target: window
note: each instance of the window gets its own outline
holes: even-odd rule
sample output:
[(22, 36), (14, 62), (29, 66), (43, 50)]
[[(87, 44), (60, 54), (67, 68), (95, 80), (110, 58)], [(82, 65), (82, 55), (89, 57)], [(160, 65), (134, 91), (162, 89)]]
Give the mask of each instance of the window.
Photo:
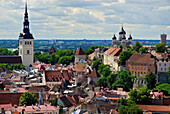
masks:
[(143, 67), (141, 67), (141, 70), (143, 70)]
[(21, 46), (22, 45), (22, 41), (20, 41)]
[(139, 70), (140, 70), (139, 66), (138, 69)]
[(163, 70), (161, 67), (161, 72)]
[(159, 66), (161, 66), (161, 63), (159, 63)]
[(146, 67), (144, 67), (144, 70), (146, 70)]
[(151, 64), (150, 65), (151, 67)]
[(22, 48), (20, 51), (20, 54), (22, 54)]
[(51, 86), (51, 84), (48, 85)]
[(163, 69), (166, 71), (166, 68)]
[(30, 45), (32, 45), (32, 42), (30, 40)]
[(147, 70), (150, 71), (150, 69)]
[(166, 66), (166, 63), (164, 63), (164, 66)]
[(136, 70), (137, 70), (136, 66), (135, 69)]
[(27, 45), (27, 42), (25, 40), (25, 45)]
[(132, 68), (133, 69), (134, 69), (133, 65)]
[(29, 50), (27, 50), (27, 54), (29, 54)]

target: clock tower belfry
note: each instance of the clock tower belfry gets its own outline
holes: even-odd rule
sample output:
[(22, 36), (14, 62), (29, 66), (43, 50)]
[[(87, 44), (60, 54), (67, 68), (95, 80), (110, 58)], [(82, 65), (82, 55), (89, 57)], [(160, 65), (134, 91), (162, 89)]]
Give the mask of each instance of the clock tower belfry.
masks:
[(33, 36), (30, 32), (29, 25), (28, 15), (27, 8), (27, 2), (25, 2), (25, 11), (24, 18), (23, 27), (23, 31), (24, 32), (20, 33), (19, 38), (19, 46), (18, 53), (19, 51), (19, 56), (21, 56), (22, 60), (22, 62), (26, 67), (27, 70), (30, 69), (28, 68), (33, 66), (33, 58), (34, 52), (33, 54), (34, 48), (34, 40)]

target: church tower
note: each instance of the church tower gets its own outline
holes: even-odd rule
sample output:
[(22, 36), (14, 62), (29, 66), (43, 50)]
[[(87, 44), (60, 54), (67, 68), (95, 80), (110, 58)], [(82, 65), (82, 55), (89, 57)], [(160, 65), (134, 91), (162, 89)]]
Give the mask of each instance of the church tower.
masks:
[(30, 69), (28, 68), (33, 66), (33, 56), (34, 52), (33, 54), (34, 48), (34, 39), (32, 34), (30, 33), (29, 26), (28, 14), (27, 9), (27, 2), (25, 2), (25, 12), (24, 16), (23, 29), (23, 33), (20, 33), (19, 38), (19, 47), (18, 52), (19, 50), (19, 56), (21, 56), (23, 64), (25, 65), (27, 70)]

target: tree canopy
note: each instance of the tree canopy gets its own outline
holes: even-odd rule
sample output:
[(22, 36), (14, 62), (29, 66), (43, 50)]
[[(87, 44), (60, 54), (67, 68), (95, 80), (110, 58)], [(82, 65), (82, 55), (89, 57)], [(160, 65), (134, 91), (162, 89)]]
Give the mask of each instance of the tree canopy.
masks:
[(107, 83), (107, 78), (105, 77), (100, 77), (97, 81), (97, 85), (101, 86), (99, 87), (104, 87), (104, 88), (108, 86)]
[(156, 81), (156, 75), (150, 71), (148, 74), (146, 74), (145, 78), (147, 87), (149, 88), (147, 89), (153, 89), (155, 87)]
[(18, 55), (18, 50), (13, 51), (13, 52), (9, 50), (4, 48), (0, 48), (0, 55)]
[(135, 102), (129, 99), (121, 98), (120, 100), (119, 98), (117, 102), (119, 106), (120, 105), (119, 109), (118, 110), (119, 114), (143, 114), (142, 108), (141, 110), (138, 106), (137, 106)]
[(133, 50), (136, 50), (134, 51), (139, 52), (139, 49), (144, 46), (138, 42), (140, 41), (136, 41), (135, 45), (133, 46)]
[(133, 50), (129, 48), (126, 50), (121, 52), (119, 56), (119, 65), (125, 65), (127, 60), (130, 58), (133, 53)]
[(152, 90), (156, 91), (157, 89), (157, 91), (164, 92), (164, 94), (168, 95), (169, 94), (170, 96), (170, 84), (166, 83), (163, 83), (157, 86)]
[(165, 44), (163, 43), (158, 43), (157, 45), (156, 43), (155, 50), (157, 53), (164, 53), (166, 50)]
[(139, 53), (148, 53), (148, 49), (146, 47), (142, 47), (139, 49)]
[(21, 69), (26, 70), (25, 66), (23, 64), (19, 65), (21, 64), (11, 64), (11, 65), (3, 63), (4, 64), (0, 64), (0, 68), (2, 68), (3, 67), (8, 69), (9, 70), (23, 70)]
[(95, 59), (97, 60), (93, 61), (92, 65), (92, 69), (96, 68), (94, 69), (98, 70), (99, 66), (102, 62), (100, 59)]
[(112, 89), (123, 88), (124, 91), (128, 91), (132, 88), (133, 84), (132, 77), (129, 71), (120, 71), (119, 70), (118, 75), (115, 82), (112, 84)]
[(137, 92), (136, 88), (135, 90), (131, 90), (129, 94), (130, 98), (128, 98), (138, 104), (143, 104), (147, 105), (152, 104), (152, 99), (150, 93), (146, 87), (144, 88), (140, 88)]
[(33, 94), (30, 92), (26, 92), (22, 94), (19, 100), (19, 106), (24, 106), (24, 104), (28, 106), (31, 106), (33, 104), (34, 106), (36, 102), (37, 104), (38, 100), (38, 99), (35, 94)]
[(111, 72), (110, 67), (109, 65), (104, 65), (103, 63), (101, 64), (100, 64), (98, 69), (98, 73), (104, 77), (105, 77), (109, 76)]

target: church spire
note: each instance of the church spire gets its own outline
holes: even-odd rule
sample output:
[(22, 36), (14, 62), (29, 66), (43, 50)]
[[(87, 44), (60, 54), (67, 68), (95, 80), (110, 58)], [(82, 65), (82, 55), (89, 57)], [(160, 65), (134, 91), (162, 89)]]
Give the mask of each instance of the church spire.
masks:
[(25, 12), (23, 26), (23, 32), (25, 33), (29, 33), (29, 23), (28, 18), (27, 5), (27, 0), (25, 3)]

